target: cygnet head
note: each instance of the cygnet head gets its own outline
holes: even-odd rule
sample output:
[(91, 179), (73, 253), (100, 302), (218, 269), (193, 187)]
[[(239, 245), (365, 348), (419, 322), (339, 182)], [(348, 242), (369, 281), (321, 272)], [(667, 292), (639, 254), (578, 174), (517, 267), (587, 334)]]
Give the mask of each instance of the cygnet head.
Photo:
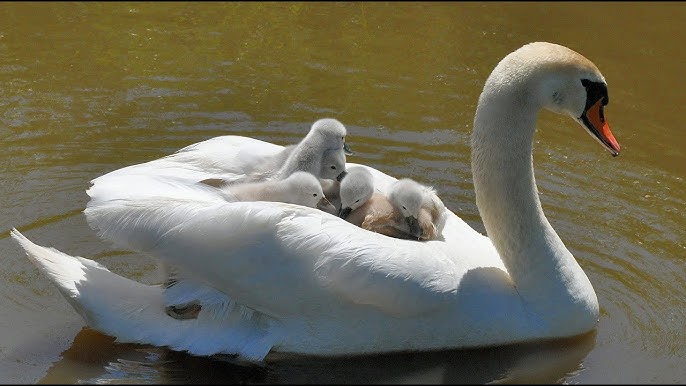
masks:
[(332, 150), (327, 150), (323, 153), (321, 165), (321, 169), (319, 177), (325, 179), (330, 179), (338, 181), (342, 180), (346, 174), (346, 157), (344, 152), (342, 149), (336, 150), (330, 149)]
[(348, 170), (340, 185), (340, 193), (341, 207), (339, 211), (339, 217), (345, 219), (353, 211), (366, 203), (372, 197), (374, 190), (373, 176), (369, 171), (362, 167), (353, 167)]
[[(564, 46), (545, 42), (535, 42), (524, 46), (504, 57), (492, 72), (485, 84), (481, 99), (513, 98), (517, 93), (522, 96), (518, 99), (523, 106), (534, 102), (532, 109), (545, 108), (554, 112), (571, 116), (584, 127), (589, 134), (598, 141), (614, 156), (619, 154), (620, 147), (610, 130), (604, 115), (604, 108), (609, 102), (606, 80), (596, 66), (582, 55)], [(477, 112), (477, 116), (486, 117), (494, 113), (489, 111)]]
[(389, 200), (396, 210), (401, 213), (408, 225), (410, 230), (410, 234), (418, 238), (421, 236), (421, 230), (418, 219), (423, 200), (424, 194), (422, 186), (418, 183), (411, 179), (405, 178), (395, 182), (390, 186), (388, 196)]
[(324, 149), (333, 149), (335, 150), (342, 149), (346, 155), (352, 155), (352, 152), (345, 141), (347, 131), (344, 125), (338, 120), (331, 118), (325, 118), (317, 121), (313, 124), (307, 137), (311, 137), (320, 142)]
[(317, 177), (307, 172), (297, 171), (292, 174), (283, 181), (287, 190), (288, 196), (287, 202), (304, 206), (330, 211), (335, 211), (335, 207), (328, 201), (324, 195), (321, 185)]

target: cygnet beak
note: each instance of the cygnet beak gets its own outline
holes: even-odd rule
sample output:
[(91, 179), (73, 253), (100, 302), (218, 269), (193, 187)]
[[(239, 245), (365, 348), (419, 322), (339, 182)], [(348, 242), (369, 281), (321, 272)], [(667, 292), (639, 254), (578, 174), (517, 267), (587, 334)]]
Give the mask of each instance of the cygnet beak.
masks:
[(344, 142), (343, 148), (345, 155), (353, 155), (353, 153), (348, 144)]
[(341, 182), (343, 179), (348, 173), (347, 171), (345, 171), (341, 172), (336, 178), (336, 181)]
[(338, 212), (338, 217), (343, 218), (341, 219), (346, 219), (352, 211), (352, 208), (350, 207), (346, 207), (348, 208), (341, 208)]
[(326, 197), (322, 197), (320, 201), (318, 202), (316, 208), (331, 214), (335, 214), (337, 210), (336, 209), (334, 205), (330, 203), (330, 202)]
[(405, 219), (409, 227), (410, 235), (417, 238), (418, 240), (421, 236), (421, 229), (419, 225), (418, 219), (412, 216), (407, 216), (409, 217), (405, 217)]

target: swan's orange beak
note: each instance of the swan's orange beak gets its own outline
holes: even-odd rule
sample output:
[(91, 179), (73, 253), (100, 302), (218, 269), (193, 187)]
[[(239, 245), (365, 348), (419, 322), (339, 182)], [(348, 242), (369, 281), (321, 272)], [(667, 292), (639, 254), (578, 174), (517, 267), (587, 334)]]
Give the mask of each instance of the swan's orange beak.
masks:
[(599, 99), (596, 103), (592, 105), (584, 112), (580, 118), (584, 126), (592, 136), (598, 140), (613, 156), (619, 156), (620, 146), (612, 133), (603, 113), (603, 99)]

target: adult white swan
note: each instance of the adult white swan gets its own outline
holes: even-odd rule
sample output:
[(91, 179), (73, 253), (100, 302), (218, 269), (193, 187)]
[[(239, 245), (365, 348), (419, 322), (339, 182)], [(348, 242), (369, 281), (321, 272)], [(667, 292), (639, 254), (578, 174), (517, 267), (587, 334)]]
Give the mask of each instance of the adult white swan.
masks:
[[(201, 286), (193, 295), (205, 303), (197, 319), (178, 320), (165, 315), (160, 287), (142, 285), (116, 275), (94, 262), (35, 245), (15, 230), (12, 236), (92, 327), (123, 341), (163, 345), (197, 354), (234, 353), (248, 359), (261, 360), (271, 351), (329, 356), (335, 355), (485, 346), (577, 335), (593, 329), (598, 319), (598, 302), (590, 281), (544, 216), (537, 194), (532, 163), (532, 144), (538, 110), (545, 108), (576, 118), (614, 156), (620, 149), (604, 119), (603, 108), (608, 99), (605, 80), (595, 65), (579, 54), (563, 46), (541, 42), (528, 44), (506, 56), (495, 68), (484, 85), (474, 121), (472, 166), (477, 203), (490, 239), (478, 233), (450, 211), (444, 230), (445, 241), (421, 242), (395, 239), (364, 230), (334, 216), (314, 209), (281, 203), (247, 202), (217, 202), (211, 197), (196, 201), (179, 196), (94, 200), (86, 210), (90, 222), (104, 237), (158, 257), (177, 266)], [(383, 189), (395, 179), (374, 170), (375, 184)]]

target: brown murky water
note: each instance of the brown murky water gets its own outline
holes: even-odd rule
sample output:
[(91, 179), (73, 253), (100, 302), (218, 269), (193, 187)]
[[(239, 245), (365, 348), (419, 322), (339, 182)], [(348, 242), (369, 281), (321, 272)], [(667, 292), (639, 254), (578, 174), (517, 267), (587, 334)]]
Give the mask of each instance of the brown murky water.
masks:
[[(686, 24), (686, 6), (682, 3), (285, 3), (3, 3), (0, 15), (0, 232), (0, 382), (7, 383), (459, 383), (516, 382), (603, 383), (686, 383), (686, 132), (683, 127), (685, 49), (680, 34)], [(15, 226), (37, 243), (97, 260), (119, 274), (149, 283), (154, 278), (154, 263), (136, 254), (112, 249), (92, 232), (83, 218), (88, 181), (111, 170), (163, 156), (192, 143), (225, 134), (247, 135), (281, 144), (296, 143), (315, 119), (334, 116), (346, 124), (355, 154), (349, 161), (368, 164), (394, 176), (408, 176), (437, 187), (446, 205), (478, 230), (484, 231), (474, 201), (469, 164), (469, 137), (478, 94), (492, 68), (506, 53), (537, 39), (565, 44), (597, 63), (609, 83), (610, 103), (605, 113), (622, 147), (622, 156), (613, 159), (573, 121), (548, 113), (541, 114), (535, 146), (536, 176), (547, 217), (586, 271), (599, 297), (602, 318), (595, 332), (573, 340), (483, 349), (339, 359), (271, 359), (265, 369), (245, 368), (222, 358), (200, 358), (155, 347), (112, 343), (114, 339), (89, 329), (46, 278), (41, 276), (7, 234)]]

